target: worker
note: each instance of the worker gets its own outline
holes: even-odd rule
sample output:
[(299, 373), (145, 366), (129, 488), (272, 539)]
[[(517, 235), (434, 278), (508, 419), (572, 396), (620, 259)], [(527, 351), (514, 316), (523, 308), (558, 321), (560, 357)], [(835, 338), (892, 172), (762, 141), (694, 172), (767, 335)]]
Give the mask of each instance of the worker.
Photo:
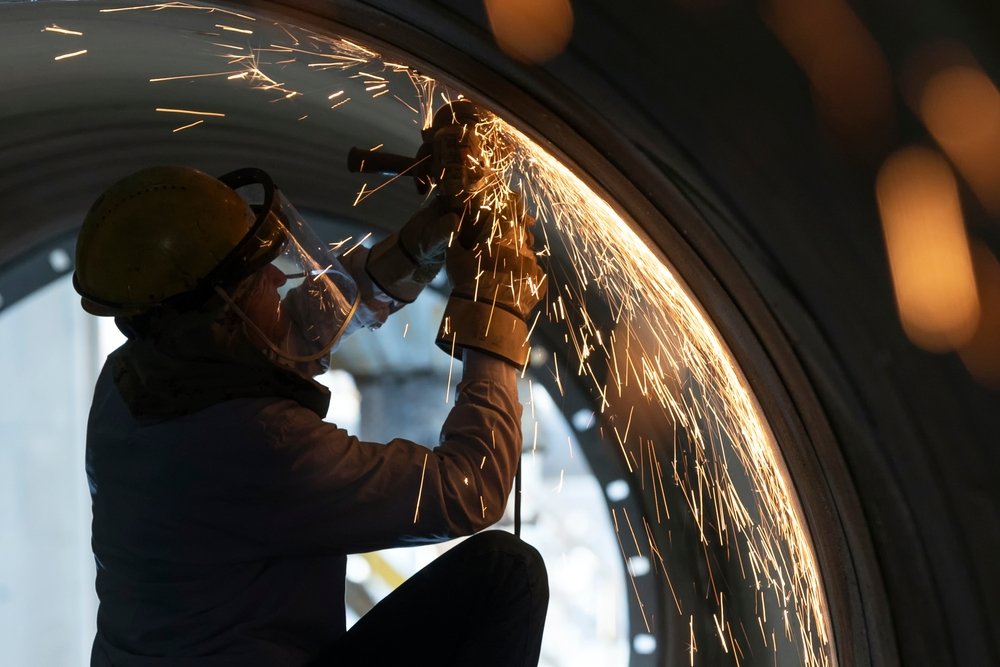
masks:
[[(317, 238), (265, 172), (247, 168), (216, 178), (187, 167), (153, 167), (130, 175), (109, 188), (90, 208), (79, 235), (74, 284), (88, 313), (113, 317), (128, 340), (109, 356), (97, 382), (87, 433), (86, 467), (92, 498), (98, 608), (93, 666), (536, 665), (549, 595), (546, 574), (538, 552), (509, 533), (489, 529), (504, 513), (522, 445), (516, 376), (527, 360), (527, 317), (544, 294), (545, 281), (531, 246), (530, 219), (518, 198), (474, 228), (460, 218), (485, 213), (456, 205), (454, 194), (432, 198), (399, 231), (376, 245), (336, 255)], [(435, 449), (400, 438), (386, 443), (365, 442), (324, 420), (331, 396), (314, 378), (328, 368), (330, 352), (355, 329), (374, 329), (418, 295), (444, 264), (452, 289), (436, 344), (464, 362), (455, 400)], [(345, 631), (345, 571), (347, 554), (469, 537), (413, 576)], [(477, 233), (470, 243), (449, 242), (462, 223)]]

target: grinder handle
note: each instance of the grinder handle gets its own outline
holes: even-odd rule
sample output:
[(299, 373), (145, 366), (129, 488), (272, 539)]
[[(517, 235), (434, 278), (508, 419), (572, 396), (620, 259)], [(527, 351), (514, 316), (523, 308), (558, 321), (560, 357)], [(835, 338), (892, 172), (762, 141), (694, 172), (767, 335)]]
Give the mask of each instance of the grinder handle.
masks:
[(413, 168), (420, 162), (417, 158), (391, 153), (379, 151), (372, 151), (352, 146), (348, 153), (347, 160), (347, 167), (350, 172), (375, 173), (387, 175), (397, 175)]

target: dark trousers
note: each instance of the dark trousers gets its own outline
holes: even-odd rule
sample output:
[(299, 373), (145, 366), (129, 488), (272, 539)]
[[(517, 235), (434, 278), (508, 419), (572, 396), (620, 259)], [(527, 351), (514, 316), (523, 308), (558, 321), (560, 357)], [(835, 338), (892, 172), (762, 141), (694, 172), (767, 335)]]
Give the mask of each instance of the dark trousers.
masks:
[(509, 533), (492, 530), (476, 534), (450, 550), (415, 574), (367, 613), (337, 642), (319, 656), (312, 667), (396, 666), (413, 665), (496, 667), (537, 666), (548, 600), (548, 581), (542, 558), (535, 549)]

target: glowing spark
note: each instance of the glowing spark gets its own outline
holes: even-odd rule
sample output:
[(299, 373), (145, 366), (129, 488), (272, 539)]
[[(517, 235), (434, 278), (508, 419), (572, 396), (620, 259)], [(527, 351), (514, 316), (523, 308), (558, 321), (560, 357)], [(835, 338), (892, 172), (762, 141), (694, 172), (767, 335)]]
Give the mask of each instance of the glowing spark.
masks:
[(362, 199), (366, 192), (367, 184), (363, 183), (361, 188), (358, 193), (352, 205), (356, 207)]
[(398, 96), (394, 94), (394, 98), (414, 113), (417, 114), (420, 112), (417, 109), (404, 100)]
[(353, 239), (353, 235), (347, 237), (343, 240), (332, 242), (329, 245), (330, 251), (335, 252), (345, 245), (351, 240)]
[(77, 36), (82, 36), (83, 32), (62, 28), (58, 26), (53, 24), (42, 29), (42, 32), (51, 32), (68, 35)]
[(241, 72), (227, 71), (229, 72), (208, 73), (168, 76), (148, 79), (151, 83), (177, 80), (203, 78), (223, 76), (229, 76), (229, 78), (234, 78), (230, 75), (238, 74), (236, 75), (245, 76), (246, 72)]
[(205, 120), (198, 120), (191, 123), (176, 128), (171, 131), (175, 133), (185, 130), (203, 123)]
[(370, 196), (404, 175), (430, 157), (428, 156), (416, 161), (404, 170), (388, 179), (375, 188), (367, 191), (365, 190), (366, 184), (362, 186), (361, 190), (354, 201), (354, 206), (368, 198)]
[[(645, 613), (645, 607), (640, 595), (633, 575), (630, 568), (627, 568), (631, 585), (645, 625), (646, 631), (650, 632), (650, 625)], [(616, 536), (622, 555), (624, 561), (627, 563), (628, 559), (620, 535), (616, 512), (612, 508), (612, 514)]]
[(89, 51), (86, 49), (64, 54), (54, 57), (54, 60), (57, 61), (80, 56), (85, 54)]
[(294, 44), (298, 45), (300, 43), (296, 36), (291, 32), (284, 26), (280, 24), (274, 24), (282, 30), (292, 39)]
[(253, 31), (248, 29), (242, 29), (222, 24), (215, 24), (215, 27), (219, 28), (225, 31), (229, 31), (238, 33), (243, 34), (253, 34)]
[[(452, 384), (453, 369), (455, 360), (455, 355), (457, 336), (453, 334), (450, 355), (448, 379), (446, 384), (445, 403), (449, 402), (451, 383)], [(445, 323), (446, 334), (448, 328), (450, 325), (450, 320)]]
[(713, 618), (720, 641), (725, 652), (728, 653), (729, 651), (727, 644), (725, 640), (725, 634), (720, 624), (718, 617), (713, 613)]
[(353, 246), (342, 254), (340, 257), (343, 258), (347, 256), (357, 248), (363, 244), (366, 240), (372, 236), (372, 232), (369, 232)]
[(697, 650), (697, 646), (693, 626), (693, 615), (689, 617), (689, 645), (690, 667), (694, 667), (694, 655)]
[(430, 452), (425, 453), (421, 475), (413, 521), (414, 524), (418, 521), (420, 505), (421, 500), (427, 461)]
[(172, 113), (176, 113), (192, 115), (216, 117), (225, 117), (224, 113), (202, 111), (170, 108), (156, 108), (156, 112)]

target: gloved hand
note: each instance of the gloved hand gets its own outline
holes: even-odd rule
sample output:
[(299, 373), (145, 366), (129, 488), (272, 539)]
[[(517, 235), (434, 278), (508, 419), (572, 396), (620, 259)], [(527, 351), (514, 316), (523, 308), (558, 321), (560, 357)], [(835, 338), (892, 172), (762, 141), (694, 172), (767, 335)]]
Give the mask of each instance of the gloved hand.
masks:
[(435, 277), (445, 261), (445, 252), (453, 233), (458, 226), (459, 218), (451, 209), (451, 203), (435, 196), (427, 205), (417, 211), (399, 231), (387, 237), (374, 246), (369, 253), (365, 268), (372, 281), (387, 294), (398, 301), (412, 303), (428, 283)]
[[(399, 231), (374, 246), (369, 254), (366, 270), (371, 278), (384, 292), (398, 301), (409, 303), (414, 301), (423, 289), (436, 275), (445, 261), (445, 250), (459, 223), (458, 213), (465, 217), (478, 209), (478, 200), (472, 201), (484, 182), (485, 167), (481, 163), (481, 145), (473, 122), (479, 117), (467, 112), (463, 117), (469, 124), (456, 122), (430, 128), (424, 131), (424, 142), (418, 154), (428, 156), (431, 162), (430, 170), (437, 184), (436, 194), (429, 204), (420, 209)], [(448, 122), (451, 117), (446, 115), (440, 122)]]
[(452, 209), (461, 210), (466, 207), (472, 197), (483, 188), (488, 167), (484, 163), (481, 141), (473, 125), (452, 124), (433, 130), (425, 144), (430, 146), (431, 160), (430, 170), (437, 182), (436, 196)]
[(505, 360), (521, 369), (526, 363), (529, 349), (527, 318), (545, 294), (547, 284), (532, 247), (534, 239), (530, 229), (535, 220), (525, 212), (520, 196), (514, 193), (503, 210), (496, 212), (482, 211), (488, 218), (475, 226), (481, 230), (469, 247), (454, 242), (447, 252), (446, 265), (452, 289), (436, 342), (444, 350), (457, 356), (465, 349), (475, 349)]

